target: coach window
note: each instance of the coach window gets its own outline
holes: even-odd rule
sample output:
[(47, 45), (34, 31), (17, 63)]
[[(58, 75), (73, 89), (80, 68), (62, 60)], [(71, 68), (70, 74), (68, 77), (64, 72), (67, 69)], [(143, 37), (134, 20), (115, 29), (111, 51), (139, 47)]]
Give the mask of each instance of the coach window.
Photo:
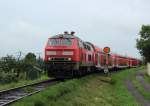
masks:
[(91, 51), (94, 51), (94, 49), (91, 45)]
[(92, 56), (90, 55), (88, 55), (88, 61), (91, 61), (92, 60)]
[(83, 43), (84, 50), (85, 49), (87, 49), (87, 47), (85, 43)]
[(90, 45), (89, 44), (90, 50), (90, 51), (94, 51), (93, 47)]
[(82, 42), (80, 40), (79, 42), (79, 46), (80, 48), (84, 48), (84, 46)]
[(86, 53), (84, 56), (85, 56), (85, 61), (87, 61), (86, 57)]
[(98, 58), (98, 54), (95, 54), (95, 58), (97, 59)]
[(91, 49), (89, 45), (86, 45), (88, 50), (91, 51)]

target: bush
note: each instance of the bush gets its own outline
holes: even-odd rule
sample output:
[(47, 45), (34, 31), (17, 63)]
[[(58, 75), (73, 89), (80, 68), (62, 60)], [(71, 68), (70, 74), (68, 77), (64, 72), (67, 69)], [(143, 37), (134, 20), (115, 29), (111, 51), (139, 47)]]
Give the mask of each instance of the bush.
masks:
[(1, 73), (0, 78), (0, 83), (6, 83), (17, 82), (18, 80), (18, 78), (17, 78), (15, 73)]
[(39, 78), (40, 78), (41, 74), (45, 71), (41, 70), (38, 70), (38, 69), (38, 68), (34, 68), (36, 65), (36, 67), (40, 67), (40, 68), (39, 69), (41, 69), (41, 67), (45, 67), (44, 66), (44, 63), (42, 59), (39, 59), (39, 61), (36, 60), (36, 57), (34, 53), (28, 53), (25, 57), (24, 59), (20, 58), (18, 59), (11, 55), (8, 55), (4, 57), (0, 58), (0, 83), (7, 83), (19, 81), (20, 79), (33, 80)]

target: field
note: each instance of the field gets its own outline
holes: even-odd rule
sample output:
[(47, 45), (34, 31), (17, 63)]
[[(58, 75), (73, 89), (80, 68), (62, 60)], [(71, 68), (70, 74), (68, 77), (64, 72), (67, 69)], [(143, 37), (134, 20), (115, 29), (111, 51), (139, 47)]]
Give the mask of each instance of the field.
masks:
[(125, 80), (129, 74), (134, 74), (137, 70), (141, 70), (144, 68), (137, 68), (139, 69), (134, 68), (133, 69), (129, 69), (123, 70), (119, 72), (115, 72), (108, 76), (105, 75), (101, 73), (96, 73), (92, 75), (89, 75), (85, 77), (78, 79), (68, 80), (70, 81), (65, 81), (47, 88), (42, 92), (37, 94), (30, 97), (25, 98), (22, 100), (14, 104), (11, 105), (14, 106), (139, 106), (141, 105), (137, 103), (134, 98), (128, 90), (126, 84), (125, 85)]

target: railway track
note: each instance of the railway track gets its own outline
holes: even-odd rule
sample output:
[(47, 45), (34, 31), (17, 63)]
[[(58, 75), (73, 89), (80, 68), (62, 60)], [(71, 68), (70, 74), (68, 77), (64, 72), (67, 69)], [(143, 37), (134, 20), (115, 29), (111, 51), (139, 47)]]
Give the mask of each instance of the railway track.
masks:
[(25, 85), (23, 86), (10, 89), (6, 90), (0, 91), (0, 106), (7, 106), (25, 97), (30, 96), (37, 93), (42, 91), (43, 90), (48, 86), (53, 85), (59, 82), (58, 81), (57, 79), (50, 79), (52, 80), (48, 80), (37, 83)]

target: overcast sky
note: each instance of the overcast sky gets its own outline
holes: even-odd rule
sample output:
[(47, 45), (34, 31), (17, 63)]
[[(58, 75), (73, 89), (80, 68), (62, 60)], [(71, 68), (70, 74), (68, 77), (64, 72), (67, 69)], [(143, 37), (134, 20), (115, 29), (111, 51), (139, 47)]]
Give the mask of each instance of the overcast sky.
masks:
[(30, 52), (36, 52), (34, 53), (40, 52), (44, 53), (44, 47), (46, 43), (48, 37), (66, 31), (75, 31), (77, 36), (79, 36), (82, 40), (89, 41), (97, 45), (102, 48), (105, 46), (110, 46), (113, 52), (131, 56), (136, 57), (140, 57), (135, 45), (136, 45), (136, 39), (142, 24), (150, 24), (150, 0), (0, 0), (0, 56), (4, 56), (7, 54), (14, 54), (19, 51), (21, 51), (25, 53)]

